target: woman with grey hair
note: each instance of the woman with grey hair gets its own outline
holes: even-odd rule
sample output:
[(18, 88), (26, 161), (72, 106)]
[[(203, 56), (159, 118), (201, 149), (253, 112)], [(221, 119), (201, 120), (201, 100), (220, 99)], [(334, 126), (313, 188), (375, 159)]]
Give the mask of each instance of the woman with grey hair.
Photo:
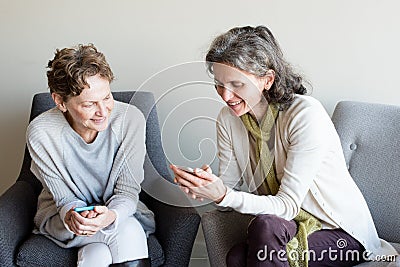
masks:
[[(301, 76), (295, 72), (284, 58), (278, 43), (269, 29), (263, 26), (249, 27), (234, 28), (216, 38), (212, 43), (206, 57), (208, 70), (214, 77), (216, 90), (227, 106), (222, 109), (218, 117), (217, 125), (219, 176), (212, 174), (211, 169), (206, 165), (190, 173), (171, 165), (176, 181), (187, 194), (196, 199), (212, 199), (218, 207), (233, 209), (241, 213), (255, 215), (247, 229), (247, 239), (231, 248), (227, 256), (227, 266), (352, 266), (379, 255), (396, 253), (387, 242), (379, 239), (369, 210), (361, 193), (347, 170), (339, 138), (328, 114), (317, 100), (308, 95)], [(247, 185), (246, 192), (243, 182)]]

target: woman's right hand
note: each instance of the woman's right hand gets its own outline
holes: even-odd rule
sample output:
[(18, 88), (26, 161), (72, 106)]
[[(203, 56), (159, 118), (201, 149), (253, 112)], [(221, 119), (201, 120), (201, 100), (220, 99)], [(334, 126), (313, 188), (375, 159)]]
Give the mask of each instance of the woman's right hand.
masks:
[(225, 196), (227, 189), (220, 178), (213, 174), (212, 173), (211, 168), (207, 165), (205, 165), (201, 168), (196, 168), (193, 175), (185, 171), (181, 170), (172, 164), (170, 167), (173, 171), (175, 175), (175, 182), (178, 183), (183, 191), (188, 194), (194, 199), (201, 199), (206, 198), (212, 200), (218, 204)]
[(115, 221), (116, 215), (114, 211), (110, 210), (105, 206), (95, 206), (94, 210), (90, 211), (85, 211), (80, 213), (76, 212), (73, 208), (68, 211), (65, 217), (65, 223), (68, 225), (69, 229), (77, 235), (84, 236), (92, 236), (102, 229), (106, 227)]
[(67, 224), (69, 229), (70, 230), (75, 234), (84, 236), (86, 235), (85, 232), (82, 231), (84, 230), (80, 230), (81, 227), (78, 222), (78, 216), (83, 218), (83, 214), (88, 215), (88, 211), (81, 212), (83, 213), (81, 214), (79, 213), (74, 210), (75, 207), (73, 207), (66, 213), (65, 218), (65, 224)]

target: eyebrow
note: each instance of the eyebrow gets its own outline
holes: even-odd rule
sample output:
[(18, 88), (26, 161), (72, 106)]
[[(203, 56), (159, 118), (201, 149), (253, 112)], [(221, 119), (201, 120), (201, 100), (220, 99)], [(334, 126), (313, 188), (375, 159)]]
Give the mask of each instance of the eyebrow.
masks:
[[(84, 103), (89, 103), (87, 102), (91, 103), (94, 103), (100, 101), (99, 99), (98, 101), (92, 100), (88, 100), (80, 102), (81, 104)], [(111, 90), (102, 100), (110, 96), (111, 96), (112, 92), (111, 94)]]
[[(233, 80), (226, 83), (229, 84), (238, 83), (245, 84), (243, 81), (238, 80)], [(219, 85), (225, 86), (224, 83), (221, 82), (216, 79), (214, 79), (214, 82), (217, 84), (221, 84)]]

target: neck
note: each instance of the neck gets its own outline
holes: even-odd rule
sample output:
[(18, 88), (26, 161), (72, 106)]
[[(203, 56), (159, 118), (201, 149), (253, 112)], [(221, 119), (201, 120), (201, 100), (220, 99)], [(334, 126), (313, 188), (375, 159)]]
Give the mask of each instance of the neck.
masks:
[(258, 104), (254, 106), (252, 110), (249, 111), (250, 115), (257, 121), (260, 123), (262, 119), (265, 115), (268, 109), (268, 105), (269, 105), (266, 99), (264, 98), (262, 98)]
[(63, 113), (66, 119), (73, 130), (80, 135), (85, 142), (89, 144), (93, 142), (96, 138), (98, 133), (97, 131), (91, 130), (87, 128), (83, 129), (82, 127), (80, 128), (76, 125), (71, 117), (68, 112), (64, 112), (66, 113)]

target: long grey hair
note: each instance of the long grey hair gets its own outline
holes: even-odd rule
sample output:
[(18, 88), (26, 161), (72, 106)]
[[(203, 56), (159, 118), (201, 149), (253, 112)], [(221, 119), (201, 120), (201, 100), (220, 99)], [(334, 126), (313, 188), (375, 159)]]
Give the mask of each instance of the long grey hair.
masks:
[(308, 92), (303, 85), (303, 79), (300, 75), (295, 73), (290, 65), (284, 58), (278, 43), (269, 29), (264, 26), (251, 27), (251, 26), (233, 28), (227, 32), (215, 38), (210, 47), (206, 57), (208, 71), (213, 75), (213, 63), (219, 63), (229, 65), (259, 77), (264, 77), (270, 69), (275, 72), (275, 81), (270, 89), (263, 92), (268, 102), (273, 103), (279, 103), (282, 108), (288, 107), (293, 101), (295, 94), (304, 94)]

